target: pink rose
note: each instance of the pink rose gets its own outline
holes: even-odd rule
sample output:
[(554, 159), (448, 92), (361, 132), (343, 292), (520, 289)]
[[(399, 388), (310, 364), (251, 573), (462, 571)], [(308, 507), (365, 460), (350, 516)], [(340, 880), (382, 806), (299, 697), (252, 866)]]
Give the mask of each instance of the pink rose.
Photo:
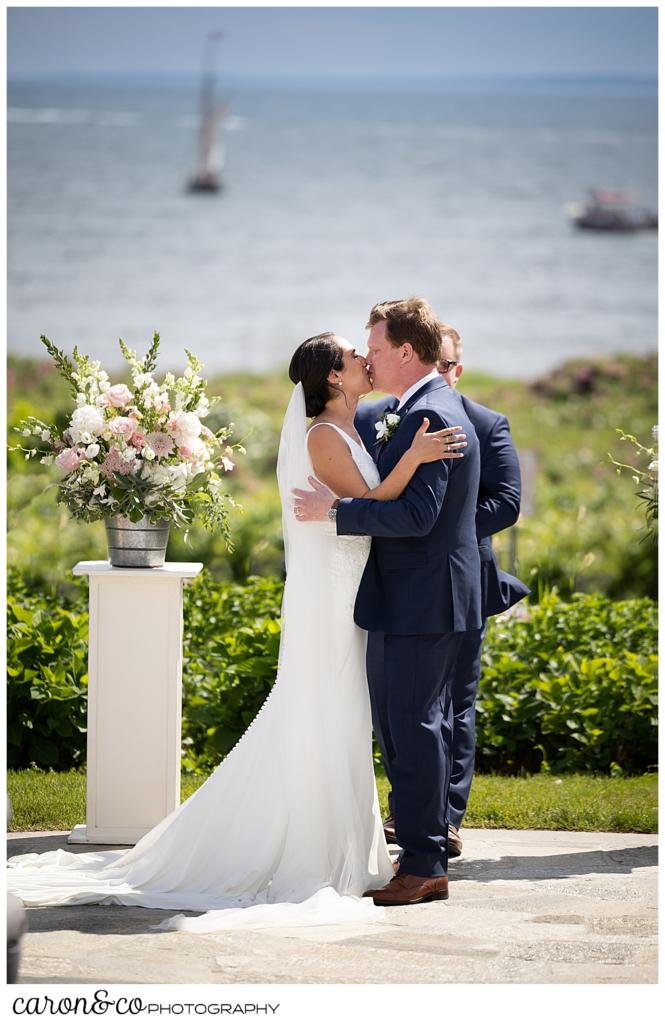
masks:
[(144, 447), (146, 441), (146, 435), (139, 432), (135, 432), (130, 438), (130, 442), (135, 449), (140, 450)]
[(118, 416), (109, 422), (109, 431), (116, 437), (122, 437), (129, 440), (136, 431), (136, 422), (134, 418)]
[(179, 452), (182, 457), (188, 459), (192, 457), (192, 451), (186, 445), (180, 445), (179, 448)]
[(80, 464), (84, 457), (84, 450), (80, 448), (66, 448), (56, 457), (55, 461), (66, 474), (68, 474), (77, 468)]
[(121, 408), (125, 406), (131, 401), (133, 396), (128, 387), (124, 384), (118, 384), (110, 387), (105, 393), (106, 405), (115, 408)]

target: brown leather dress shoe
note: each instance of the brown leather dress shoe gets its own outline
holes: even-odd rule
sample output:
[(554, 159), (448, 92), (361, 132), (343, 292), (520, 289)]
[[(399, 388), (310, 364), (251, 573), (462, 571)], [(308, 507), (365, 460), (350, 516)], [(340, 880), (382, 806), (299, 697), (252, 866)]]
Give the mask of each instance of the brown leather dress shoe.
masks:
[(387, 843), (392, 844), (396, 844), (397, 842), (395, 827), (395, 822), (393, 817), (389, 816), (383, 823), (384, 835)]
[(459, 835), (457, 827), (453, 825), (449, 825), (448, 838), (448, 858), (450, 859), (458, 857), (462, 854), (463, 842)]
[(438, 900), (448, 900), (448, 876), (425, 877), (406, 874), (398, 874), (387, 885), (380, 889), (367, 891), (364, 896), (372, 897), (375, 904), (382, 906), (392, 906), (413, 905)]

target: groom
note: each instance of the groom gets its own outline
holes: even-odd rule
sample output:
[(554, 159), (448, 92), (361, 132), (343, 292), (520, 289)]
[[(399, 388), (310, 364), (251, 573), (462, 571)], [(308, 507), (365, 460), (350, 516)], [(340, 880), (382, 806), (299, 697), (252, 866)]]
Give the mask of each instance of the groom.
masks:
[(422, 464), (399, 499), (385, 502), (368, 499), (336, 499), (330, 490), (317, 482), (315, 492), (294, 491), (296, 512), (302, 520), (335, 520), (338, 535), (371, 535), (374, 540), (355, 603), (355, 622), (369, 633), (367, 664), (373, 724), (392, 791), (398, 843), (403, 850), (398, 873), (384, 888), (369, 893), (379, 905), (404, 905), (448, 898), (447, 806), (451, 767), (450, 699), (455, 667), (467, 632), (481, 629), (480, 566), (475, 523), (480, 464), (477, 436), (456, 395), (435, 369), (440, 356), (440, 328), (433, 310), (425, 300), (414, 298), (374, 305), (369, 318), (368, 361), (374, 387), (398, 399), (380, 434), (384, 435), (376, 456), (380, 475), (385, 479), (407, 449), (426, 416), (433, 430), (460, 424), (468, 441), (463, 459)]

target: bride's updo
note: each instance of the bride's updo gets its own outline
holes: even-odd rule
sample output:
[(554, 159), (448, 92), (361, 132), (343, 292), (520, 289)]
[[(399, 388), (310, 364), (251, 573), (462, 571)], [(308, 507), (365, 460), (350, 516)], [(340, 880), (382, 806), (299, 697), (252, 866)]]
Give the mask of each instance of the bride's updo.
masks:
[(331, 371), (343, 369), (343, 350), (338, 343), (337, 336), (331, 332), (326, 332), (307, 339), (298, 347), (293, 356), (289, 368), (289, 377), (294, 384), (302, 383), (305, 396), (307, 417), (318, 416), (332, 396), (334, 389), (329, 385), (327, 378)]

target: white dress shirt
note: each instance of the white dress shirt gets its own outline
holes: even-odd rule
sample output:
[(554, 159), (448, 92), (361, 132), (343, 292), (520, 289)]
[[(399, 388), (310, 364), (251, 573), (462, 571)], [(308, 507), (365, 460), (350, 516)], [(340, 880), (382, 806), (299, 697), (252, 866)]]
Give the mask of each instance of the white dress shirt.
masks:
[(411, 386), (402, 396), (397, 407), (397, 412), (401, 409), (408, 399), (428, 381), (439, 379), (440, 375), (436, 369), (432, 369), (429, 373)]

